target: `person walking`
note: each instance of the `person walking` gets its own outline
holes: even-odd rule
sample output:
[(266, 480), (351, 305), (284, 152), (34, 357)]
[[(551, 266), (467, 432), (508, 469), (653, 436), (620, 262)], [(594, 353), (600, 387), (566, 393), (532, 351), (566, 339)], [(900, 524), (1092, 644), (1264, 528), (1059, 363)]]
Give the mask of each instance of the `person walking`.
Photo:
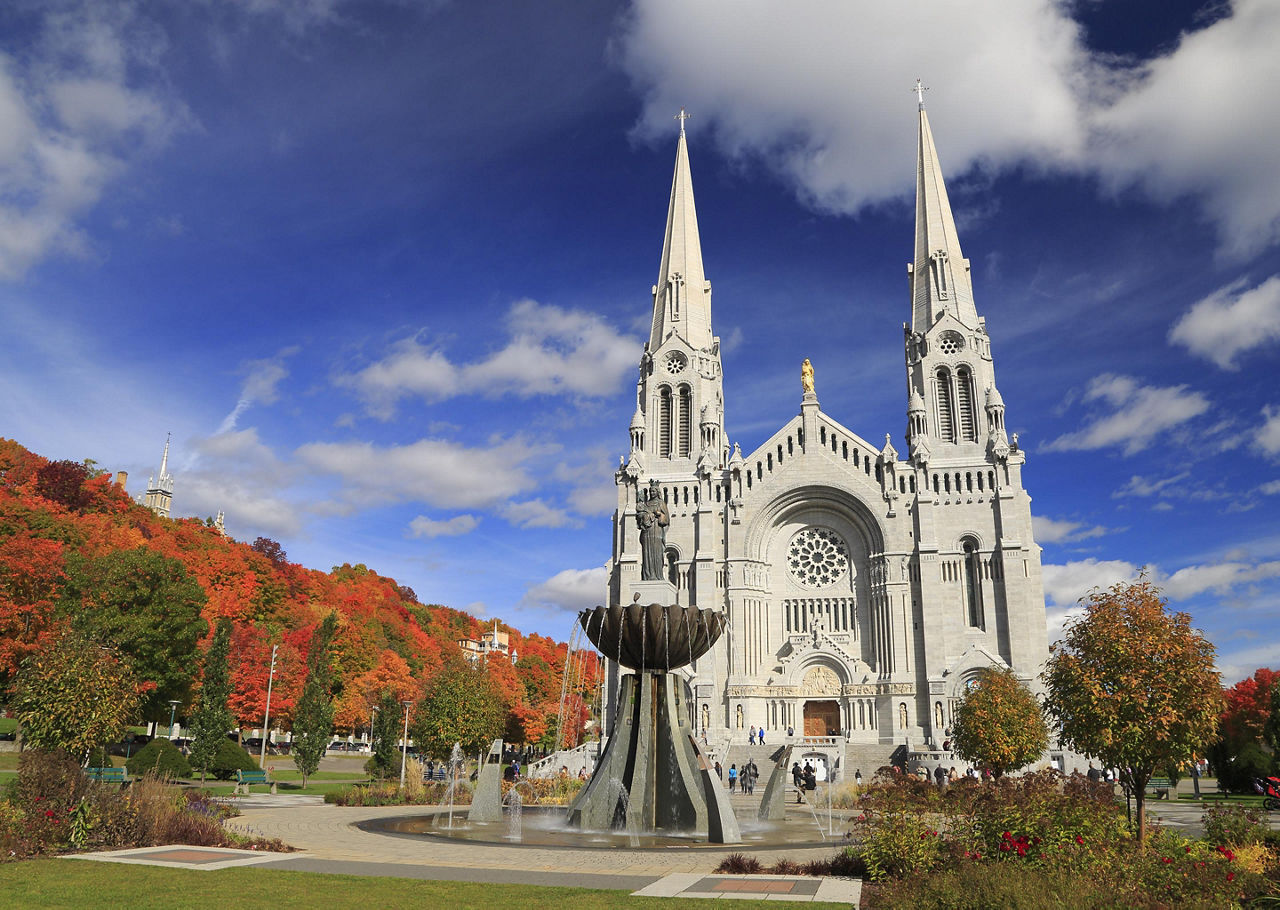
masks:
[(755, 745), (756, 741), (756, 729), (754, 725), (751, 725), (749, 733), (749, 745)]
[(758, 745), (765, 745), (765, 731), (763, 727), (761, 727), (757, 734)]
[(731, 793), (735, 792), (738, 775), (736, 764), (731, 764), (728, 773), (729, 789)]

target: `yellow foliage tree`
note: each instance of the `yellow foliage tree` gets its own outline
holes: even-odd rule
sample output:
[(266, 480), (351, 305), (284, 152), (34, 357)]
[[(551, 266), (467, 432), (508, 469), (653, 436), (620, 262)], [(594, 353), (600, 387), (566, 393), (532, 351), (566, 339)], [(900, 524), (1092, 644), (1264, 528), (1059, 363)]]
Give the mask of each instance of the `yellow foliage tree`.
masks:
[(1107, 766), (1119, 769), (1121, 781), (1135, 797), (1138, 819), (1138, 841), (1145, 843), (1145, 789), (1155, 770), (1188, 761), (1214, 739), (1223, 705), (1220, 677), (1214, 666), (1215, 647), (1190, 625), (1189, 614), (1165, 612), (1167, 601), (1144, 576), (1135, 583), (1120, 583), (1105, 591), (1095, 591), (1081, 601), (1087, 612), (1069, 625), (1063, 640), (1054, 646), (1043, 676), (1049, 690), (1045, 709), (1058, 724), (1062, 739), (1080, 752), (1101, 759)]
[(975, 687), (970, 689), (956, 709), (952, 737), (955, 750), (963, 759), (988, 769), (998, 778), (1007, 772), (1026, 766), (1044, 754), (1048, 744), (1048, 733), (1041, 705), (1032, 692), (1009, 669), (1001, 670), (990, 668), (982, 671)]

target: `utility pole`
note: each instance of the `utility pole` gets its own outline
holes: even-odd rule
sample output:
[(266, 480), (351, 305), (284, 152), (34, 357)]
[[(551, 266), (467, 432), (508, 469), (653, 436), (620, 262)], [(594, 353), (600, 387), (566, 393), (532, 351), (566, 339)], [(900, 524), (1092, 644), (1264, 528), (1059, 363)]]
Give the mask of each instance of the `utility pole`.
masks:
[(260, 760), (260, 767), (265, 767), (265, 757), (269, 735), (269, 721), (270, 703), (278, 645), (273, 645), (272, 649), (270, 670), (264, 717), (263, 732)]

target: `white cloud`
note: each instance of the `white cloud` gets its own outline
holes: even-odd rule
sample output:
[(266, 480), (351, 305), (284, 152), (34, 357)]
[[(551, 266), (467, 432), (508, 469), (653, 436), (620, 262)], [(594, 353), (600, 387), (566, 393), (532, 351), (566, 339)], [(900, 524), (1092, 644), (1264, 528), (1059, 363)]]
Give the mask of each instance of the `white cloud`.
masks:
[(1265, 495), (1276, 495), (1280, 494), (1280, 480), (1274, 480), (1262, 484), (1258, 489), (1259, 492)]
[(1267, 456), (1273, 456), (1280, 455), (1280, 410), (1269, 406), (1263, 409), (1263, 422), (1256, 432), (1255, 437), (1255, 442), (1258, 448)]
[(1035, 540), (1039, 543), (1069, 543), (1099, 537), (1109, 533), (1110, 529), (1101, 525), (1087, 526), (1083, 523), (1064, 520), (1057, 520), (1043, 516), (1036, 515), (1032, 517)]
[(1171, 601), (1186, 599), (1208, 591), (1225, 594), (1238, 585), (1254, 583), (1263, 580), (1280, 577), (1280, 560), (1253, 564), (1234, 562), (1189, 566), (1175, 571), (1172, 575), (1156, 580)]
[(417, 516), (410, 523), (411, 536), (430, 538), (445, 536), (458, 536), (468, 534), (479, 525), (479, 519), (469, 514), (463, 514), (444, 520), (432, 519), (426, 516)]
[(1218, 668), (1222, 676), (1223, 685), (1230, 686), (1254, 674), (1259, 667), (1273, 667), (1280, 666), (1280, 640), (1276, 640), (1252, 647), (1226, 653), (1218, 654)]
[(501, 509), (504, 517), (512, 524), (521, 528), (545, 528), (578, 527), (582, 524), (564, 511), (548, 505), (540, 498), (527, 501), (509, 503)]
[(933, 85), (931, 115), (936, 129), (946, 136), (945, 160), (956, 175), (979, 161), (995, 167), (1030, 158), (1056, 160), (1077, 156), (1084, 130), (1075, 85), (1082, 62), (1077, 25), (1064, 15), (1059, 4), (1042, 0), (1012, 4), (991, 0), (962, 3), (833, 4), (816, 1), (745, 5), (728, 0), (690, 4), (674, 0), (636, 2), (620, 41), (621, 61), (645, 97), (640, 129), (650, 136), (672, 131), (671, 114), (687, 106), (695, 131), (710, 126), (720, 147), (730, 155), (757, 158), (787, 178), (801, 196), (822, 209), (850, 212), (911, 190), (911, 168), (903, 168), (902, 149), (913, 147), (914, 120), (908, 90), (918, 75)]
[(512, 396), (524, 398), (540, 395), (571, 395), (589, 398), (613, 394), (624, 376), (634, 369), (640, 353), (638, 340), (618, 333), (595, 314), (522, 300), (511, 306), (504, 323), (509, 336), (505, 346), (478, 361), (454, 364), (443, 351), (425, 345), (415, 338), (398, 341), (387, 356), (353, 373), (338, 377), (339, 384), (355, 388), (373, 415), (385, 419), (393, 414), (397, 400), (409, 394), (432, 402), (468, 393), (492, 397)]
[(1105, 589), (1116, 583), (1131, 581), (1137, 577), (1139, 567), (1126, 561), (1116, 560), (1099, 560), (1092, 557), (1081, 561), (1071, 561), (1063, 565), (1045, 564), (1042, 568), (1042, 576), (1047, 603), (1059, 607), (1069, 607), (1095, 588)]
[(530, 587), (521, 603), (530, 606), (538, 605), (554, 607), (565, 611), (576, 612), (603, 604), (607, 598), (608, 575), (605, 567), (589, 569), (565, 569), (540, 584)]
[(52, 252), (83, 254), (89, 246), (78, 225), (111, 182), (127, 171), (132, 163), (163, 145), (176, 130), (189, 126), (190, 118), (184, 106), (170, 96), (155, 72), (155, 31), (137, 26), (131, 3), (59, 4), (44, 12), (32, 40), (21, 58), (0, 54), (0, 207), (0, 277), (14, 279)]
[(411, 444), (381, 448), (368, 443), (311, 443), (298, 448), (296, 455), (306, 467), (321, 474), (336, 476), (342, 484), (338, 497), (352, 506), (397, 501), (413, 501), (444, 509), (488, 508), (536, 486), (522, 464), (539, 451), (518, 440), (501, 441), (488, 448), (470, 447), (450, 440), (426, 439)]
[(1111, 374), (1103, 374), (1091, 380), (1081, 401), (1085, 403), (1102, 403), (1113, 408), (1112, 413), (1097, 415), (1082, 429), (1059, 436), (1044, 447), (1044, 451), (1090, 450), (1118, 446), (1129, 456), (1146, 448), (1160, 434), (1178, 426), (1208, 410), (1211, 404), (1201, 392), (1191, 391), (1184, 385), (1165, 387), (1140, 385), (1133, 377)]
[(241, 415), (255, 403), (271, 404), (278, 399), (278, 384), (289, 375), (283, 360), (296, 352), (298, 348), (288, 348), (275, 357), (247, 362), (243, 368), (247, 375), (242, 387), (241, 394), (233, 410), (226, 415), (216, 433), (221, 434), (234, 430)]
[(1172, 328), (1169, 335), (1170, 341), (1181, 345), (1227, 370), (1237, 370), (1236, 358), (1239, 354), (1273, 342), (1280, 337), (1280, 276), (1274, 276), (1252, 289), (1244, 290), (1246, 282), (1242, 280), (1221, 288), (1192, 306)]
[(1113, 190), (1136, 185), (1161, 202), (1194, 195), (1217, 225), (1227, 251), (1242, 255), (1275, 241), (1280, 224), (1280, 120), (1266, 115), (1265, 92), (1240, 88), (1280, 83), (1280, 8), (1271, 0), (1236, 0), (1226, 15), (1183, 38), (1158, 59), (1136, 63), (1092, 53), (1084, 45), (1067, 3), (1035, 0), (1011, 4), (995, 0), (940, 4), (909, 0), (888, 4), (834, 4), (817, 1), (745, 5), (727, 0), (689, 4), (676, 0), (639, 0), (625, 22), (618, 46), (619, 59), (645, 99), (639, 130), (649, 136), (672, 131), (671, 115), (684, 105), (693, 116), (690, 127), (709, 130), (726, 154), (761, 161), (794, 186), (797, 195), (821, 209), (850, 212), (911, 192), (911, 170), (902, 168), (902, 149), (912, 147), (907, 88), (917, 75), (932, 83), (930, 117), (943, 142), (943, 163), (953, 178), (974, 169), (989, 172), (1027, 166), (1098, 175)]
[(1134, 474), (1124, 486), (1112, 494), (1113, 498), (1133, 497), (1148, 497), (1158, 495), (1169, 495), (1176, 485), (1190, 476), (1190, 472), (1183, 472), (1170, 477), (1158, 479), (1152, 479)]

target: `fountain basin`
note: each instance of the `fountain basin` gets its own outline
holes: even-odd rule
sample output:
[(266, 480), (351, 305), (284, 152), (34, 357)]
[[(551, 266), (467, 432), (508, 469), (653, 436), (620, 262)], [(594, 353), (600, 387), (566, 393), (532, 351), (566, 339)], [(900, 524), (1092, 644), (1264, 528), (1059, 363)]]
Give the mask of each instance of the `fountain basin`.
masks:
[(446, 828), (445, 810), (432, 814), (420, 814), (368, 820), (357, 825), (363, 831), (412, 838), (429, 837), (505, 846), (551, 847), (570, 849), (665, 849), (678, 848), (723, 850), (727, 848), (784, 846), (797, 848), (838, 847), (842, 842), (838, 839), (821, 839), (807, 810), (803, 816), (793, 812), (781, 823), (743, 823), (739, 845), (708, 844), (704, 836), (691, 831), (686, 834), (667, 831), (630, 833), (624, 830), (587, 830), (567, 827), (565, 807), (524, 806), (520, 838), (512, 838), (507, 821), (473, 823), (467, 820), (465, 811), (454, 810), (452, 831)]
[(719, 638), (727, 624), (724, 614), (715, 610), (671, 605), (633, 603), (629, 605), (600, 606), (579, 613), (579, 622), (590, 640), (603, 655), (630, 669), (644, 671), (668, 671), (685, 666), (705, 654)]

